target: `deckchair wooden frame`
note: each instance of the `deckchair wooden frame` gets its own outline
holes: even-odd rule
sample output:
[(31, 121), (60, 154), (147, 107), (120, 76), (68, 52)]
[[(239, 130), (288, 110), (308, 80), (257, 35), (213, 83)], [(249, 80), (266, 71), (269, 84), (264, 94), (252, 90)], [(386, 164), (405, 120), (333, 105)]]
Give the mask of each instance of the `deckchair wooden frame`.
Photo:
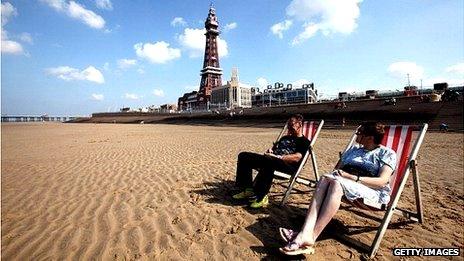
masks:
[[(370, 246), (366, 245), (347, 236), (341, 236), (347, 241), (360, 247), (367, 252), (367, 258), (373, 258), (378, 250), (382, 239), (385, 233), (394, 213), (399, 214), (410, 220), (416, 222), (423, 223), (423, 211), (419, 177), (419, 173), (417, 167), (417, 160), (416, 158), (429, 124), (425, 124), (421, 126), (408, 126), (413, 129), (411, 130), (419, 133), (409, 154), (406, 165), (401, 176), (397, 190), (392, 193), (393, 196), (388, 205), (376, 209), (367, 205), (364, 209), (379, 210), (386, 210), (378, 230), (374, 239)], [(413, 176), (414, 191), (415, 193), (416, 212), (411, 211), (398, 208), (397, 205), (406, 183), (410, 172), (412, 172)], [(356, 134), (353, 134), (349, 144), (345, 149), (344, 152), (352, 146), (356, 138)], [(355, 206), (359, 206), (358, 204), (354, 204)]]
[[(316, 141), (323, 125), (324, 125), (324, 120), (317, 123), (317, 121), (312, 121), (313, 124), (318, 124), (317, 128), (314, 134), (310, 140), (310, 144), (308, 149), (303, 158), (295, 174), (293, 175), (277, 171), (276, 170), (273, 175), (284, 178), (291, 180), (290, 181), (280, 205), (284, 205), (289, 197), (294, 186), (295, 182), (301, 183), (307, 185), (316, 184), (319, 179), (319, 175), (317, 165), (316, 156), (313, 149)], [(309, 157), (311, 158), (312, 165), (315, 179), (316, 180), (312, 180), (300, 177), (299, 176), (301, 172)], [(287, 133), (287, 123), (284, 127), (275, 141), (278, 142), (283, 135)], [(304, 121), (303, 124), (311, 124), (311, 121)]]

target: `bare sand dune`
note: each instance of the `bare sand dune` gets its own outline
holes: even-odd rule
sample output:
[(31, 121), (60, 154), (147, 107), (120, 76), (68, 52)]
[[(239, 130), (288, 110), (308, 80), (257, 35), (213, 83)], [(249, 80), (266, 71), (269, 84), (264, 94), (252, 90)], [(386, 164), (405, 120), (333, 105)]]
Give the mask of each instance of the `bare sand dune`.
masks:
[[(288, 206), (279, 207), (285, 182), (279, 180), (271, 192), (271, 205), (266, 209), (253, 211), (232, 201), (229, 192), (233, 187), (237, 154), (243, 150), (263, 152), (272, 142), (280, 130), (269, 128), (252, 128), (166, 125), (142, 125), (25, 123), (23, 124), (2, 124), (2, 185), (1, 211), (2, 219), (1, 251), (3, 260), (61, 260), (65, 259), (168, 260), (238, 260), (283, 259), (277, 249), (281, 244), (277, 232), (278, 226), (301, 227), (311, 193), (297, 193), (291, 196)], [(421, 149), (419, 163), (425, 211), (425, 223), (421, 225), (408, 223), (399, 218), (395, 218), (382, 243), (377, 259), (381, 260), (392, 259), (392, 247), (463, 247), (464, 196), (463, 189), (463, 135), (450, 133), (428, 133)], [(308, 258), (331, 260), (337, 258), (360, 258), (361, 252), (334, 238), (334, 233), (349, 233), (366, 242), (374, 236), (372, 228), (376, 223), (347, 211), (347, 207), (343, 207), (317, 244), (316, 254)], [(316, 146), (320, 171), (329, 171), (335, 163), (339, 151), (343, 149), (351, 133), (347, 131), (323, 130)], [(414, 196), (409, 183), (399, 206), (412, 208)], [(312, 175), (309, 163), (303, 174)], [(298, 185), (300, 191), (311, 192), (306, 187)]]

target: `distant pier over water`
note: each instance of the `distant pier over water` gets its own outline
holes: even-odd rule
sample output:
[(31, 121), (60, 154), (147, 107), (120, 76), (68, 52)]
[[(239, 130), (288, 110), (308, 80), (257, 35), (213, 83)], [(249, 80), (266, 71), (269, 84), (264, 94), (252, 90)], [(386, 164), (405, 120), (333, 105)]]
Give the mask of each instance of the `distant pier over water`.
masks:
[(29, 115), (2, 115), (1, 118), (1, 122), (64, 122), (73, 120), (77, 118), (78, 117), (70, 116), (47, 116), (41, 115), (43, 116)]

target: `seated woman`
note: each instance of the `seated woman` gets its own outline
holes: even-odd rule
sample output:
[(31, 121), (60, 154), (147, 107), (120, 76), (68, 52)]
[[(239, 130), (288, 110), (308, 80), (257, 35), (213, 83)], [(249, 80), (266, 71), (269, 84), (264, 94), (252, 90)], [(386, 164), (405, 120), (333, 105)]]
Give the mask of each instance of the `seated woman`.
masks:
[(298, 232), (283, 228), (279, 228), (281, 237), (287, 242), (287, 245), (279, 249), (283, 253), (288, 255), (309, 254), (314, 253), (314, 244), (319, 235), (336, 213), (338, 211), (343, 195), (350, 201), (361, 200), (383, 204), (387, 204), (390, 199), (390, 193), (389, 180), (396, 167), (396, 153), (392, 150), (384, 146), (380, 145), (384, 134), (384, 125), (377, 123), (363, 123), (356, 133), (356, 140), (357, 144), (346, 151), (332, 173), (325, 176), (319, 181), (310, 206), (302, 229)]

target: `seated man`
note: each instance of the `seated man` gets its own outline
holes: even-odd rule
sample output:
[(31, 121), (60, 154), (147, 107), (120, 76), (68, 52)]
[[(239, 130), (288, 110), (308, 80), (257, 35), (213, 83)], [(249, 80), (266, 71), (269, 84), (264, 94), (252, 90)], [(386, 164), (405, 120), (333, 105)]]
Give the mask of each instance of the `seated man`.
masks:
[[(251, 199), (251, 203), (250, 207), (255, 208), (260, 208), (268, 204), (268, 193), (272, 184), (275, 170), (290, 174), (296, 173), (299, 165), (310, 145), (310, 141), (302, 135), (303, 117), (298, 114), (293, 116), (287, 121), (288, 135), (285, 135), (268, 150), (264, 155), (250, 152), (241, 152), (238, 156), (236, 175), (236, 185), (241, 191), (240, 193), (233, 195), (233, 199)], [(259, 171), (253, 183), (252, 176), (252, 168)]]

